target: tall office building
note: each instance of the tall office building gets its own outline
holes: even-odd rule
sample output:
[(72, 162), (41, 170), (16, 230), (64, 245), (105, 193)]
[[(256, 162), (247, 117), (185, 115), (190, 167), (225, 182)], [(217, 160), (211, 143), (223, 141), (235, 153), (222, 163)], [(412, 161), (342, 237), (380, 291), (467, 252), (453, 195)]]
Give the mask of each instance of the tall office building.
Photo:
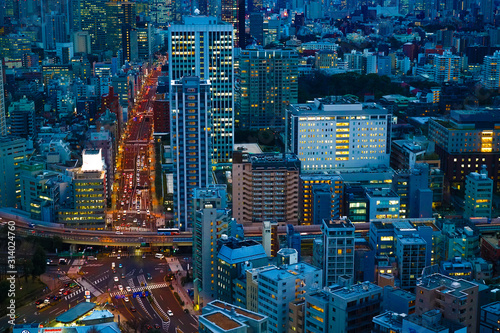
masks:
[(496, 51), (492, 56), (485, 56), (483, 62), (484, 70), (483, 83), (487, 89), (493, 89), (498, 90), (500, 87), (500, 51)]
[(493, 195), (493, 180), (488, 177), (488, 173), (484, 164), (480, 172), (481, 173), (472, 172), (466, 177), (465, 192), (465, 199), (464, 216), (465, 218), (472, 217), (484, 217), (491, 218)]
[(257, 129), (272, 128), (283, 129), (286, 108), (290, 104), (296, 104), (298, 100), (298, 54), (292, 50), (243, 50), (239, 56), (239, 81), (236, 94), (235, 126), (244, 129)]
[(8, 109), (9, 110), (10, 128), (10, 135), (20, 137), (27, 139), (33, 138), (36, 134), (35, 111), (35, 105), (34, 101), (30, 101), (24, 96), (21, 100), (11, 103)]
[(185, 76), (198, 76), (202, 80), (209, 80), (211, 84), (210, 88), (211, 96), (213, 147), (213, 158), (215, 167), (222, 165), (229, 166), (232, 160), (234, 111), (234, 77), (233, 54), (233, 30), (230, 24), (218, 21), (215, 17), (185, 16), (183, 24), (174, 24), (170, 26), (168, 35), (169, 59), (169, 76), (171, 80), (177, 80)]
[(94, 230), (102, 230), (105, 228), (106, 206), (106, 171), (104, 160), (101, 149), (84, 149), (82, 156), (82, 167), (73, 171), (73, 195), (71, 205), (59, 210), (59, 222), (70, 228)]
[(91, 39), (91, 46), (93, 51), (105, 51), (107, 48), (107, 31), (106, 8), (106, 4), (109, 0), (74, 0), (75, 9), (74, 20), (75, 26), (79, 27), (83, 32), (88, 31)]
[(239, 47), (244, 50), (246, 46), (245, 21), (245, 0), (221, 0), (221, 16), (222, 20), (231, 24), (232, 24), (235, 32), (235, 47)]
[(111, 1), (106, 3), (106, 44), (107, 50), (112, 51), (113, 55), (115, 55), (121, 45), (122, 40), (121, 35), (122, 35), (123, 13), (121, 2), (117, 1)]
[(363, 105), (350, 97), (332, 96), (326, 98), (316, 99), (312, 102), (301, 104), (291, 104), (287, 110), (285, 131), (286, 137), (285, 145), (287, 152), (292, 152), (302, 161), (302, 172), (313, 172), (332, 171), (337, 169), (389, 165), (390, 155), (390, 144), (391, 116), (388, 110), (372, 103)]
[(7, 134), (7, 129), (6, 122), (5, 97), (4, 83), (3, 66), (3, 61), (0, 61), (0, 137), (8, 135)]
[(339, 283), (340, 278), (352, 282), (354, 278), (354, 236), (355, 226), (348, 220), (324, 220), (321, 228), (323, 236), (323, 278), (324, 284), (326, 287)]
[(67, 34), (67, 24), (68, 20), (66, 15), (54, 12), (45, 15), (45, 19), (43, 25), (43, 33), (44, 49), (49, 50), (56, 50), (56, 43), (65, 43), (70, 41)]
[(21, 196), (20, 173), (20, 164), (27, 160), (27, 145), (25, 139), (21, 138), (2, 136), (0, 139), (0, 207), (14, 207), (20, 203)]
[(262, 154), (250, 154), (235, 150), (233, 162), (233, 215), (241, 224), (248, 225), (265, 221), (285, 222), (289, 224), (298, 224), (298, 182), (300, 170), (300, 162), (295, 155), (270, 153)]
[(210, 90), (210, 83), (201, 80), (197, 77), (186, 77), (172, 82), (171, 105), (171, 144), (173, 148), (174, 180), (174, 222), (183, 230), (192, 227), (192, 218), (190, 211), (192, 204), (193, 189), (207, 187), (211, 182), (211, 173), (212, 129)]
[(194, 189), (191, 209), (193, 213), (195, 221), (193, 227), (193, 267), (194, 289), (194, 303), (201, 307), (205, 304), (217, 298), (217, 279), (218, 275), (217, 264), (217, 244), (219, 239), (221, 239), (223, 234), (228, 234), (231, 220), (230, 212), (227, 208), (226, 185), (212, 185), (205, 188), (198, 188)]

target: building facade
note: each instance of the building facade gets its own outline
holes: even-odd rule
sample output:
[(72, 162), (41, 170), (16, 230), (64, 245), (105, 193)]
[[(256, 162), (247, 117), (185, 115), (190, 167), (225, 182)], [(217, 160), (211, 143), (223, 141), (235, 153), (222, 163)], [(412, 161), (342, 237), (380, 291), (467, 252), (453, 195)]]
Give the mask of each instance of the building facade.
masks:
[(195, 77), (185, 77), (181, 80), (172, 82), (171, 113), (170, 128), (175, 130), (171, 132), (171, 144), (173, 152), (174, 178), (174, 221), (183, 231), (192, 227), (192, 218), (191, 213), (193, 189), (207, 187), (211, 182), (212, 133), (211, 129), (213, 125), (211, 114), (210, 83)]
[(228, 234), (230, 221), (230, 212), (227, 208), (227, 190), (225, 185), (214, 185), (204, 188), (194, 188), (193, 197), (191, 208), (193, 212), (194, 219), (193, 230), (193, 266), (194, 290), (194, 303), (201, 307), (211, 301), (217, 298), (217, 243), (223, 234)]
[(211, 96), (213, 147), (213, 157), (216, 167), (220, 164), (227, 164), (231, 162), (234, 139), (233, 140), (234, 108), (234, 76), (233, 53), (233, 28), (231, 24), (219, 21), (214, 17), (192, 16), (184, 16), (184, 24), (174, 24), (170, 26), (168, 31), (169, 76), (171, 80), (178, 80), (185, 76), (197, 76), (202, 80), (209, 80), (211, 84), (210, 88)]
[(236, 93), (237, 98), (235, 120), (235, 126), (244, 129), (261, 129), (270, 128), (283, 129), (286, 108), (290, 104), (296, 104), (298, 100), (298, 56), (296, 52), (291, 50), (245, 50), (240, 53), (238, 74), (239, 80)]
[(375, 104), (362, 104), (348, 97), (333, 96), (316, 100), (311, 103), (290, 105), (286, 117), (286, 150), (297, 155), (300, 160), (304, 172), (334, 171), (335, 169), (389, 165), (390, 153), (390, 142), (391, 117), (387, 110)]
[(465, 193), (465, 203), (464, 216), (465, 218), (472, 217), (484, 217), (491, 218), (493, 197), (493, 180), (489, 178), (485, 164), (479, 173), (473, 172), (466, 176)]
[(355, 250), (354, 237), (355, 226), (348, 220), (323, 220), (321, 228), (323, 236), (323, 277), (324, 285), (328, 287), (339, 282), (339, 277), (344, 277), (352, 282), (354, 278), (354, 254)]
[(20, 203), (21, 197), (20, 169), (20, 165), (27, 160), (27, 143), (25, 139), (21, 138), (9, 137), (5, 136), (0, 138), (0, 207), (14, 207)]
[(298, 224), (299, 198), (298, 190), (300, 167), (300, 162), (295, 155), (270, 153), (258, 154), (248, 154), (236, 150), (233, 154), (233, 214), (240, 224), (247, 225), (268, 221), (285, 222), (289, 224)]

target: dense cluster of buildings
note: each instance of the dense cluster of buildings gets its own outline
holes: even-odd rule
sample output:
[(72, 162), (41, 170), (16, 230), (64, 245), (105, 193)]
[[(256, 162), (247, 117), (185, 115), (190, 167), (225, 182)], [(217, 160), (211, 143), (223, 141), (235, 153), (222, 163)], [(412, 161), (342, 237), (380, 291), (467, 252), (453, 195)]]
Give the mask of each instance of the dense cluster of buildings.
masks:
[[(497, 93), (500, 88), (500, 41), (499, 18), (495, 1), (387, 1), (368, 3), (353, 1), (215, 1), (118, 0), (38, 1), (0, 1), (0, 208), (12, 209), (33, 220), (58, 223), (67, 228), (101, 230), (113, 228), (106, 215), (111, 204), (120, 142), (127, 134), (127, 124), (141, 100), (138, 94), (153, 69), (159, 73), (149, 124), (153, 128), (156, 157), (161, 164), (163, 203), (172, 207), (172, 227), (192, 233), (195, 303), (201, 310), (199, 332), (492, 332), (498, 327), (499, 299), (488, 287), (500, 270), (500, 222), (496, 218), (499, 206), (495, 193), (500, 190), (500, 122)], [(370, 92), (359, 86), (347, 95), (328, 85), (322, 97), (308, 91), (307, 82), (332, 82), (337, 78), (383, 78), (389, 87)], [(244, 237), (243, 229), (256, 230), (252, 238)]]

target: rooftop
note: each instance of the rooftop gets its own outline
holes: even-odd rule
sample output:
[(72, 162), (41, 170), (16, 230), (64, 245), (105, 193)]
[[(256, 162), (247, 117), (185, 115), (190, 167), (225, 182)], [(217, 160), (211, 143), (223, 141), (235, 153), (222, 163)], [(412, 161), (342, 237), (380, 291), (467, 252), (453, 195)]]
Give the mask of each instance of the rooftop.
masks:
[(401, 244), (406, 245), (425, 245), (427, 244), (425, 240), (420, 237), (415, 237), (411, 236), (411, 237), (399, 235), (398, 240)]
[(253, 154), (260, 154), (263, 152), (262, 151), (259, 145), (255, 143), (245, 143), (241, 144), (234, 144), (234, 150), (241, 151)]
[(400, 314), (390, 311), (388, 311), (374, 317), (373, 319), (373, 323), (376, 324), (380, 325), (384, 327), (391, 328), (394, 332), (394, 329), (399, 329), (400, 332), (402, 329), (402, 323), (403, 319), (407, 316), (404, 313)]
[(225, 261), (230, 264), (234, 264), (257, 259), (267, 258), (267, 255), (262, 244), (254, 240), (245, 240), (243, 241), (229, 242), (223, 245), (219, 251), (218, 258)]
[(109, 318), (113, 318), (114, 316), (110, 311), (106, 310), (94, 310), (92, 313), (82, 319), (82, 321), (85, 321), (98, 319)]
[(66, 323), (70, 323), (76, 320), (93, 309), (95, 308), (96, 304), (91, 302), (81, 302), (72, 308), (57, 317), (56, 316), (56, 321), (59, 322)]
[(349, 287), (345, 287), (336, 289), (331, 291), (334, 296), (339, 297), (343, 299), (347, 299), (360, 296), (364, 294), (373, 292), (377, 292), (383, 293), (383, 288), (379, 286), (369, 282), (364, 282), (362, 283), (354, 284)]
[(221, 312), (214, 312), (203, 316), (205, 319), (209, 321), (226, 331), (234, 329), (242, 326), (241, 324)]
[(266, 317), (257, 313), (241, 308), (225, 302), (219, 301), (214, 301), (210, 303), (209, 304), (227, 311), (234, 311), (236, 314), (249, 318), (259, 321), (265, 319)]
[(424, 277), (418, 282), (417, 288), (420, 288), (430, 290), (436, 290), (442, 293), (446, 293), (454, 296), (459, 298), (467, 296), (470, 289), (475, 288), (479, 288), (478, 284), (461, 279), (456, 279), (437, 273)]
[(482, 305), (481, 310), (484, 311), (498, 315), (500, 315), (500, 301), (492, 303), (483, 306)]

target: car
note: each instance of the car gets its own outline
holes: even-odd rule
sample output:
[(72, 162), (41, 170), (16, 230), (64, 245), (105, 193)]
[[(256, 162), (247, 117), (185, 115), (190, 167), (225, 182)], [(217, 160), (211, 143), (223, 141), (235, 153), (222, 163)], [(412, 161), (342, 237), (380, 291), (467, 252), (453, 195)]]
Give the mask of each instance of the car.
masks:
[(119, 231), (116, 231), (116, 234), (119, 235), (123, 235), (123, 232)]
[(118, 287), (119, 291), (123, 291), (123, 289), (124, 289), (122, 285), (118, 285)]
[(120, 262), (119, 267), (120, 268), (124, 267), (123, 266)]
[(36, 301), (35, 304), (36, 305), (38, 305), (44, 302), (44, 301), (40, 299)]
[(129, 298), (126, 296), (124, 299), (125, 302), (129, 302)]
[(53, 296), (53, 300), (56, 301), (60, 300), (62, 298), (59, 296)]
[(44, 302), (46, 304), (50, 304), (50, 297), (49, 299), (45, 299)]
[(148, 208), (146, 212), (149, 216), (150, 213), (150, 210)]
[(114, 269), (112, 271), (114, 275), (116, 273), (116, 269)]
[(147, 280), (152, 280), (152, 277), (150, 273), (145, 274), (147, 275)]
[(149, 330), (153, 329), (152, 328), (152, 326), (150, 325), (146, 325), (146, 329)]
[(136, 308), (133, 306), (131, 307), (130, 308), (131, 312), (136, 312)]
[(65, 296), (70, 294), (71, 291), (70, 290), (66, 290), (63, 292), (63, 296), (64, 294)]
[(65, 283), (64, 286), (66, 288), (68, 288), (70, 284), (71, 283)]
[(170, 318), (171, 317), (173, 316), (173, 312), (169, 309), (167, 310), (167, 314)]
[(119, 254), (117, 257), (118, 260), (122, 258), (121, 257)]
[(124, 279), (125, 278), (125, 274), (123, 273), (122, 272), (121, 278)]
[(158, 324), (156, 324), (154, 325), (155, 329), (160, 329), (160, 325)]
[(142, 259), (145, 259), (146, 257), (146, 255), (144, 254), (142, 254)]
[(130, 286), (126, 286), (126, 291), (128, 292), (132, 292), (132, 290)]
[(60, 295), (63, 294), (64, 290), (64, 288), (60, 288), (62, 289), (59, 289), (59, 293)]
[(114, 279), (115, 282), (118, 282), (119, 280), (119, 278), (115, 276)]

